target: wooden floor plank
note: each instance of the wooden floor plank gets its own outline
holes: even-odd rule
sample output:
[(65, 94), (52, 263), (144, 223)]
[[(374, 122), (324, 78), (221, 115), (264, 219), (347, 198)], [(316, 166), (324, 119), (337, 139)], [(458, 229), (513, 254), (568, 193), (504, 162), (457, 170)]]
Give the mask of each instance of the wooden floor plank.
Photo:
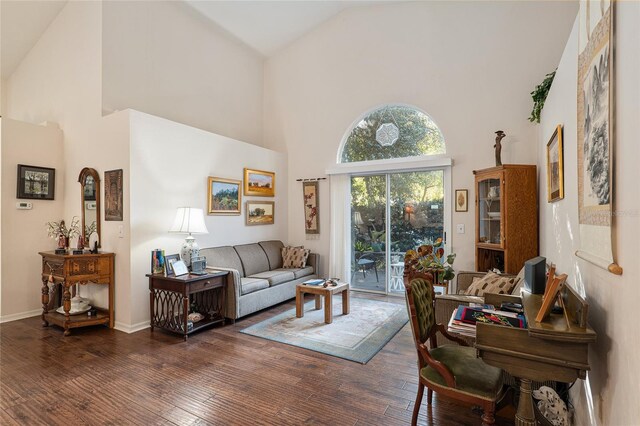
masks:
[[(293, 308), (295, 302), (289, 301), (225, 326), (204, 330), (191, 336), (187, 342), (177, 335), (159, 330), (127, 334), (99, 326), (73, 330), (70, 337), (62, 337), (62, 329), (54, 326), (43, 328), (38, 317), (0, 324), (0, 424), (5, 425), (170, 425), (273, 425), (404, 426), (410, 423), (418, 380), (415, 350), (408, 324), (366, 365), (240, 333), (245, 328)], [(480, 416), (467, 405), (434, 396), (433, 406), (429, 407), (422, 401), (419, 425), (480, 425)], [(403, 304), (402, 298), (355, 294), (356, 298), (369, 298)], [(498, 426), (513, 425), (512, 409), (510, 418), (498, 418)]]

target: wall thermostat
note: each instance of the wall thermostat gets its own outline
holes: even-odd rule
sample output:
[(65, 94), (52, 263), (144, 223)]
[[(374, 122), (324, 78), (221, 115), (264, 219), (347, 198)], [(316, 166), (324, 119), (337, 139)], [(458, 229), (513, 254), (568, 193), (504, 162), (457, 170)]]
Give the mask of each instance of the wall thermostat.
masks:
[(33, 205), (32, 206), (32, 202), (17, 202), (16, 205), (17, 209), (27, 210), (32, 209)]

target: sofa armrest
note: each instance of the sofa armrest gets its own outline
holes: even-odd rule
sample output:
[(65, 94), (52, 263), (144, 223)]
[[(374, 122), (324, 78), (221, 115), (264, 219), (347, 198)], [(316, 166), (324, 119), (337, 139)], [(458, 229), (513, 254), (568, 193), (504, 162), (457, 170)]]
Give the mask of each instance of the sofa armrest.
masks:
[(230, 268), (214, 266), (207, 266), (206, 269), (222, 271), (227, 271), (229, 272), (226, 289), (226, 302), (225, 317), (230, 318), (234, 320), (238, 318), (239, 306), (239, 300), (241, 293), (241, 278), (238, 270)]
[(313, 273), (318, 276), (320, 276), (319, 269), (320, 263), (319, 254), (315, 253), (310, 253), (307, 259), (307, 265), (313, 267), (314, 271)]

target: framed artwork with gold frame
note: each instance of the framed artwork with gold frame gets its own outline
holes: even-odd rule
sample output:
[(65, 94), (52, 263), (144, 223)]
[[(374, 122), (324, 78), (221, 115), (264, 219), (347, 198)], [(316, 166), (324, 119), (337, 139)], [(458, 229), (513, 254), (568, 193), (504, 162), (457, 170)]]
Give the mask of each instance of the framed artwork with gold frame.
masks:
[(208, 215), (240, 215), (241, 211), (241, 188), (242, 182), (239, 180), (228, 179), (215, 177), (208, 177)]
[(563, 170), (564, 166), (563, 161), (563, 127), (560, 123), (556, 128), (550, 140), (547, 145), (547, 185), (548, 201), (549, 203), (564, 199), (564, 191)]
[(274, 224), (275, 210), (275, 203), (272, 201), (246, 201), (246, 226), (261, 225), (265, 225)]
[(468, 189), (456, 189), (455, 192), (455, 212), (468, 212)]
[(271, 172), (244, 168), (244, 196), (256, 196), (271, 197), (275, 196), (275, 172)]

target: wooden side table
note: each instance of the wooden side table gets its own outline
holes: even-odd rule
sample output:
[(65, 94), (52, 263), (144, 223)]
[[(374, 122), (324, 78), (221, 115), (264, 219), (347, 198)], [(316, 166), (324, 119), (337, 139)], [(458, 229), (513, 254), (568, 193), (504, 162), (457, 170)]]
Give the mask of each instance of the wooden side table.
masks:
[(349, 283), (342, 282), (335, 286), (330, 286), (326, 287), (315, 285), (298, 284), (296, 287), (296, 317), (301, 318), (304, 316), (304, 293), (315, 294), (315, 307), (317, 310), (321, 309), (321, 303), (320, 298), (324, 295), (324, 311), (325, 323), (331, 324), (333, 319), (332, 300), (334, 294), (342, 293), (342, 302), (343, 314), (345, 315), (349, 314)]
[[(149, 278), (150, 302), (150, 317), (151, 332), (156, 326), (182, 335), (186, 342), (189, 334), (208, 326), (219, 323), (224, 324), (225, 318), (226, 294), (227, 281), (229, 273), (225, 271), (218, 271), (204, 275), (193, 275), (189, 274), (177, 277), (149, 274), (145, 275)], [(203, 319), (196, 323), (189, 329), (188, 324), (188, 316), (190, 308), (204, 315)]]
[[(42, 256), (42, 281), (41, 298), (43, 310), (42, 315), (43, 326), (47, 326), (51, 323), (64, 328), (64, 336), (70, 335), (70, 329), (80, 327), (103, 324), (113, 329), (114, 323), (114, 290), (115, 284), (114, 271), (115, 253), (83, 254), (76, 255), (68, 254), (59, 255), (52, 251), (38, 253)], [(71, 303), (71, 288), (76, 284), (84, 285), (91, 284), (108, 285), (108, 308), (97, 308), (97, 315), (91, 317), (86, 314), (70, 315)], [(54, 311), (50, 311), (50, 282), (54, 287), (54, 295), (59, 289), (62, 293), (61, 297), (64, 314)]]

